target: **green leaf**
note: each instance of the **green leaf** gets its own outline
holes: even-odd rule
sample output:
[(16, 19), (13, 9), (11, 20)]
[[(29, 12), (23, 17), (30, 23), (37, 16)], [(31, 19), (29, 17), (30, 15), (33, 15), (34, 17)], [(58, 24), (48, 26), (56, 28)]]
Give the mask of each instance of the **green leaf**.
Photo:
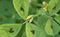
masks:
[(45, 29), (45, 30), (48, 35), (52, 35), (53, 36), (57, 35), (60, 30), (60, 26), (54, 21), (55, 20), (49, 19), (46, 24)]
[(42, 28), (45, 26), (45, 22), (46, 23), (48, 18), (44, 15), (42, 15), (33, 20), (36, 25)]
[(38, 30), (36, 30), (35, 36), (38, 37), (46, 37), (47, 36), (44, 30), (42, 29)]
[(22, 37), (26, 37), (26, 32), (24, 32), (24, 35), (23, 33)]
[(53, 35), (53, 31), (51, 27), (52, 23), (51, 25), (51, 20), (49, 18), (45, 26), (45, 30), (48, 35)]
[(23, 37), (23, 35), (25, 32), (25, 24), (22, 24), (22, 26), (19, 32), (16, 37)]
[(17, 12), (15, 11), (11, 2), (12, 2), (12, 0), (8, 1), (10, 0), (6, 1), (8, 0), (1, 0), (0, 3), (0, 15), (9, 16), (11, 16)]
[(27, 24), (26, 25), (26, 36), (29, 37), (34, 37), (34, 36), (31, 32), (32, 28), (31, 30), (31, 27), (29, 23)]
[(59, 2), (60, 4), (60, 0), (59, 0), (57, 4), (55, 10), (54, 8), (54, 13), (56, 13), (60, 10), (60, 6)]
[(60, 16), (56, 16), (55, 19), (60, 25)]
[(31, 23), (27, 23), (26, 26), (26, 36), (29, 37), (46, 37), (46, 34), (44, 30), (37, 26)]
[(50, 0), (50, 1), (48, 5), (48, 10), (50, 15), (54, 14), (53, 13), (53, 9), (56, 5), (58, 2), (58, 0)]
[(38, 16), (43, 14), (46, 13), (42, 11), (44, 10), (40, 9), (38, 11), (37, 9), (37, 14), (36, 15)]
[(6, 31), (2, 30), (0, 30), (0, 37), (9, 37)]
[(60, 30), (60, 26), (53, 20), (50, 22), (52, 23), (52, 27), (54, 35), (57, 35)]
[[(0, 26), (0, 30), (1, 30), (5, 31), (8, 36), (9, 33), (9, 37), (14, 37), (18, 34), (20, 30), (22, 25), (20, 24), (3, 24), (1, 25)], [(3, 36), (4, 36), (4, 35), (3, 34)]]
[(20, 16), (24, 19), (26, 19), (27, 15), (28, 17), (29, 5), (29, 0), (13, 0), (13, 3), (14, 7), (19, 15)]
[(0, 24), (7, 23), (15, 23), (15, 19), (17, 18), (13, 18), (11, 17), (15, 15), (16, 17), (16, 12), (13, 7), (12, 2), (12, 0), (0, 0)]
[(60, 37), (60, 35), (56, 35), (55, 37)]

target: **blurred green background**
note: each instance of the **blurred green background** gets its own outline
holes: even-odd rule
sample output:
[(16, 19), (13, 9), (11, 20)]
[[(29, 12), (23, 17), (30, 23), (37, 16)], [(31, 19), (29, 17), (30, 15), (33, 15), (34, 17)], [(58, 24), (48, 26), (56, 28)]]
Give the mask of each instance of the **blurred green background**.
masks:
[(20, 17), (20, 15), (19, 17), (13, 6), (13, 4), (12, 0), (0, 0), (0, 24), (11, 23), (20, 23), (24, 22), (20, 20), (22, 20)]

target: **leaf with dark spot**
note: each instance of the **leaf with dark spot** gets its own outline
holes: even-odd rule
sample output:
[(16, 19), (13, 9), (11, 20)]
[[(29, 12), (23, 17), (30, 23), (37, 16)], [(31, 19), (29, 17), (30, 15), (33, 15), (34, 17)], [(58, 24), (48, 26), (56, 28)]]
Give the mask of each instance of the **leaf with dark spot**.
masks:
[(53, 9), (55, 9), (57, 7), (55, 6)]
[(53, 28), (53, 26), (51, 25), (52, 30)]
[(19, 9), (24, 12), (24, 8), (22, 7)]
[[(26, 19), (27, 15), (28, 17), (29, 5), (29, 0), (13, 0), (13, 4), (15, 9), (21, 18), (22, 17), (24, 19)], [(22, 11), (23, 11), (23, 12), (22, 13)]]
[(32, 34), (35, 34), (35, 31), (33, 30), (31, 30)]
[(12, 33), (14, 32), (13, 29), (14, 28), (10, 28), (9, 32)]
[[(6, 34), (8, 34), (9, 36), (11, 36), (11, 37), (16, 36), (20, 30), (22, 25), (21, 24), (2, 24), (2, 25), (0, 25), (1, 30), (2, 30), (6, 32)], [(3, 34), (5, 33), (2, 34), (4, 36)], [(1, 34), (1, 33), (0, 33)], [(13, 35), (12, 35), (13, 34)]]

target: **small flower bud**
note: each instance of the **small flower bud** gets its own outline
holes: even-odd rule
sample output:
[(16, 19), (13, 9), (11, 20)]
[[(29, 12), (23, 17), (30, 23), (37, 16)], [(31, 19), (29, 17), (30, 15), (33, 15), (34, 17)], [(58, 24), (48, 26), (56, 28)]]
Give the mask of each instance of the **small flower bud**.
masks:
[(41, 3), (45, 6), (47, 3), (44, 1)]
[(33, 2), (31, 1), (33, 0), (29, 0), (29, 3)]
[(45, 8), (43, 8), (43, 11), (47, 11), (47, 9)]
[(26, 19), (26, 21), (31, 22), (32, 22), (33, 18), (31, 14), (30, 17), (29, 15)]

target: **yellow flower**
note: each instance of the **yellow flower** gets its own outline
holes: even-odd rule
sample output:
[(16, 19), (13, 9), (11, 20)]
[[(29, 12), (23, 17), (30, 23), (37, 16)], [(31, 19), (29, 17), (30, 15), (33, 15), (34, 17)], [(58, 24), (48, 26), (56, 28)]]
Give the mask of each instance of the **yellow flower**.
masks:
[(26, 19), (26, 21), (31, 22), (32, 22), (33, 18), (31, 14), (30, 17), (29, 15)]
[(48, 7), (48, 5), (44, 0), (42, 3), (45, 7), (44, 6), (43, 11), (47, 11)]

